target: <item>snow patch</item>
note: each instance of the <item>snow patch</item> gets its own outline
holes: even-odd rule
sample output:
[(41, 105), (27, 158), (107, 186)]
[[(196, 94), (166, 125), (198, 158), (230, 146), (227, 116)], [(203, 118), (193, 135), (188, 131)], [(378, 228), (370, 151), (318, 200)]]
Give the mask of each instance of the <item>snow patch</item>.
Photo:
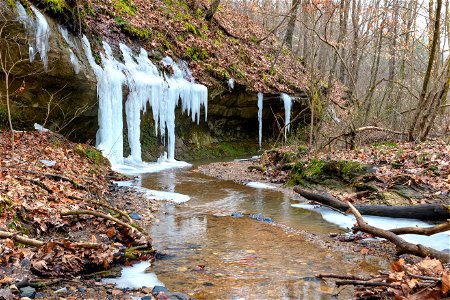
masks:
[(233, 90), (235, 85), (235, 81), (234, 79), (230, 77), (228, 80), (228, 86), (230, 90)]
[(259, 182), (249, 182), (245, 184), (247, 186), (259, 189), (276, 189), (276, 187), (271, 185)]
[(139, 289), (143, 287), (153, 288), (155, 286), (165, 286), (157, 277), (155, 273), (146, 273), (145, 270), (150, 266), (150, 262), (144, 261), (134, 265), (122, 268), (121, 276), (116, 278), (105, 278), (101, 281), (106, 284), (115, 284), (117, 288), (122, 289)]
[[(393, 218), (364, 215), (364, 220), (371, 225), (385, 230), (403, 227), (431, 227), (432, 225), (416, 219)], [(342, 228), (351, 228), (356, 222), (354, 215), (345, 215), (325, 207), (319, 207), (308, 204), (292, 204), (291, 206), (308, 210), (315, 211), (321, 214), (324, 220), (337, 225)], [(430, 236), (415, 235), (411, 234), (401, 235), (402, 238), (411, 243), (420, 244), (439, 250), (450, 249), (450, 231), (443, 232)]]

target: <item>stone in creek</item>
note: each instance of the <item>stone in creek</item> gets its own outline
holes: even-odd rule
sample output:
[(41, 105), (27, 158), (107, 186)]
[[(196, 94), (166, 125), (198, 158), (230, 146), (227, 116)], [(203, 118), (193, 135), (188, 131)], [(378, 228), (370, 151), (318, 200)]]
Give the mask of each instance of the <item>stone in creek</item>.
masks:
[(234, 212), (230, 215), (233, 217), (239, 218), (244, 216), (242, 213), (238, 212)]
[(150, 296), (145, 296), (141, 297), (141, 300), (150, 300), (154, 299)]
[(20, 297), (23, 297), (34, 298), (36, 294), (36, 290), (33, 288), (29, 286), (25, 286), (27, 287), (20, 288)]
[(167, 293), (168, 291), (168, 289), (167, 288), (163, 286), (157, 286), (159, 285), (155, 286), (154, 287), (152, 291), (152, 295), (156, 297), (159, 293), (163, 292)]
[(172, 254), (165, 251), (157, 251), (155, 258), (159, 260), (168, 259), (172, 258), (176, 256), (175, 254)]
[(132, 219), (136, 220), (140, 220), (142, 219), (140, 215), (134, 212), (130, 213), (129, 212), (129, 217)]

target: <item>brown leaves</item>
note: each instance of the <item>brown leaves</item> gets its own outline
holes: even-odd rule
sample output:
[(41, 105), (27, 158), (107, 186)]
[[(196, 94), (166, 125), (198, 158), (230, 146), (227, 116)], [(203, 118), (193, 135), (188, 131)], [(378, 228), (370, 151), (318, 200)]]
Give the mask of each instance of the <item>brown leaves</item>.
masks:
[[(450, 271), (446, 268), (444, 268), (441, 262), (435, 259), (425, 258), (421, 262), (414, 264), (406, 264), (404, 259), (400, 259), (392, 264), (391, 265), (392, 272), (386, 275), (381, 275), (371, 280), (387, 282), (392, 285), (386, 290), (390, 296), (394, 296), (394, 299), (409, 299), (424, 300), (439, 299), (448, 296), (450, 288)], [(378, 293), (383, 292), (378, 287)]]

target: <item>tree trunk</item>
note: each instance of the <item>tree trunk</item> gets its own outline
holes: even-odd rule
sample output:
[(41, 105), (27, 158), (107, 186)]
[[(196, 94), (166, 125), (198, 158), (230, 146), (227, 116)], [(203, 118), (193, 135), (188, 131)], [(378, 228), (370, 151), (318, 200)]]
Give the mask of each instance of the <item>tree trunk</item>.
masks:
[(214, 0), (209, 8), (206, 13), (205, 19), (208, 21), (212, 20), (212, 19), (218, 8), (220, 4), (220, 0)]
[(296, 21), (298, 9), (299, 3), (300, 5), (300, 0), (293, 0), (292, 2), (292, 6), (290, 12), (290, 18), (288, 23), (286, 32), (285, 37), (285, 42), (288, 48), (292, 50), (293, 50), (293, 36), (295, 28)]
[(426, 97), (427, 93), (433, 66), (435, 60), (436, 50), (440, 34), (440, 21), (442, 4), (442, 0), (437, 0), (437, 5), (435, 17), (434, 21), (434, 25), (433, 36), (431, 44), (430, 54), (421, 92), (418, 105), (408, 133), (408, 140), (413, 141), (418, 137), (417, 128), (416, 130), (417, 125), (423, 123), (424, 117), (422, 113), (424, 113), (424, 109), (433, 101), (433, 97)]

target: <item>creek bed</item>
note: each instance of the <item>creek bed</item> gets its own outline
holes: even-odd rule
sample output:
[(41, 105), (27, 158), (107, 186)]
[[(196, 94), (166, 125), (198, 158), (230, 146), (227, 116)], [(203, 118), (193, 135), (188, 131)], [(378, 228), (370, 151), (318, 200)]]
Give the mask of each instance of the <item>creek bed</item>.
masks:
[[(328, 239), (328, 232), (343, 232), (340, 228), (323, 220), (319, 213), (292, 207), (293, 199), (280, 190), (255, 188), (209, 177), (198, 172), (194, 168), (169, 170), (142, 176), (142, 187), (188, 195), (192, 198), (188, 202), (181, 204), (165, 203), (157, 214), (150, 231), (156, 249), (167, 254), (168, 259), (156, 260), (151, 269), (169, 290), (181, 291), (200, 299), (336, 299), (337, 288), (313, 277), (320, 272), (364, 274), (374, 273), (389, 266), (386, 260), (367, 255), (363, 260), (351, 253), (331, 251), (308, 240), (302, 232), (317, 235), (319, 239)], [(246, 215), (260, 213), (272, 219), (272, 224), (251, 219)], [(352, 297), (352, 288), (344, 288), (339, 294), (338, 299), (347, 299)], [(244, 217), (230, 217), (233, 212), (244, 213)]]

